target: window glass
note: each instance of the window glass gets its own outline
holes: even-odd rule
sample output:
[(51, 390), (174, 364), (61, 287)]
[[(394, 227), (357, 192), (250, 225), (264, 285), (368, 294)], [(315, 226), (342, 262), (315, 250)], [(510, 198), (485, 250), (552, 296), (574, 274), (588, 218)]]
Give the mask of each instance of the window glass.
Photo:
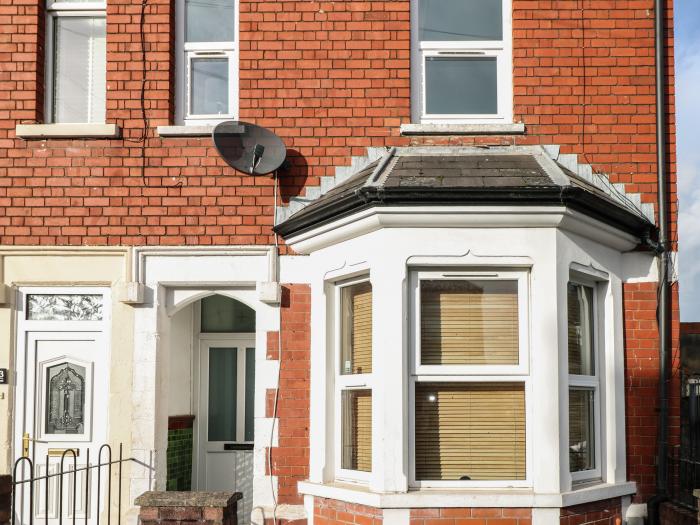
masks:
[(235, 0), (185, 0), (186, 19), (185, 38), (186, 42), (234, 42), (235, 14)]
[(426, 113), (431, 115), (470, 114), (494, 114), (498, 113), (497, 100), (497, 57), (457, 57), (427, 56), (425, 60)]
[(255, 348), (247, 348), (245, 362), (245, 424), (244, 437), (245, 441), (254, 441), (254, 404), (255, 382)]
[(520, 383), (432, 383), (417, 382), (415, 388), (415, 474), (417, 480), (522, 480), (526, 477), (525, 404), (524, 384)]
[(591, 470), (595, 468), (594, 446), (595, 442), (594, 425), (594, 390), (586, 389), (570, 388), (569, 393), (569, 451), (570, 471), (575, 472)]
[(587, 286), (569, 283), (567, 289), (568, 327), (568, 364), (569, 374), (582, 375), (595, 375), (593, 324), (593, 289)]
[(372, 287), (368, 281), (354, 285), (341, 288), (341, 308), (342, 312), (341, 325), (341, 374), (360, 374), (372, 372)]
[(58, 365), (52, 366), (47, 369), (46, 400), (46, 417), (45, 434), (84, 434), (86, 379), (86, 367), (71, 363), (65, 362)]
[(255, 311), (243, 303), (227, 297), (219, 295), (214, 295), (203, 298), (201, 302), (201, 333), (251, 333), (255, 332)]
[(419, 0), (419, 38), (423, 41), (464, 41), (499, 40), (503, 39), (502, 14), (502, 0)]
[(236, 441), (237, 359), (237, 348), (210, 347), (209, 352), (208, 429), (208, 441)]
[(229, 58), (192, 58), (191, 63), (191, 113), (199, 115), (222, 115), (229, 113), (229, 80), (228, 76)]
[(54, 20), (53, 95), (53, 121), (64, 123), (82, 123), (105, 122), (106, 71), (106, 33), (104, 17), (75, 16), (56, 16)]
[(27, 294), (27, 320), (54, 321), (101, 321), (103, 317), (103, 296), (98, 294)]
[(349, 470), (355, 470), (367, 472), (371, 472), (372, 460), (372, 395), (371, 390), (344, 390), (342, 394), (342, 453), (341, 468)]
[(421, 304), (421, 365), (480, 365), (484, 364), (501, 365), (519, 364), (518, 282), (514, 280), (420, 280)]

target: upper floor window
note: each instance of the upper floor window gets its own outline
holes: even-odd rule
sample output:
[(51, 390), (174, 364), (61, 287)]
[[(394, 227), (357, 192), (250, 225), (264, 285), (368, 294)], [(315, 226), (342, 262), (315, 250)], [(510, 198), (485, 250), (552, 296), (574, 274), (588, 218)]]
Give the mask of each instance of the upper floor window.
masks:
[(199, 124), (212, 123), (229, 118), (234, 118), (237, 112), (237, 79), (236, 75), (237, 37), (237, 17), (235, 0), (178, 0), (178, 55), (177, 59), (179, 75), (178, 98), (177, 108), (178, 120), (187, 124)]
[(507, 122), (512, 120), (512, 57), (510, 0), (414, 0), (413, 6), (412, 83), (414, 121), (425, 123), (482, 123)]
[(48, 1), (47, 10), (47, 79), (46, 94), (48, 119), (55, 123), (101, 123), (105, 122), (106, 96), (106, 39), (105, 6), (104, 2), (87, 2), (78, 0)]

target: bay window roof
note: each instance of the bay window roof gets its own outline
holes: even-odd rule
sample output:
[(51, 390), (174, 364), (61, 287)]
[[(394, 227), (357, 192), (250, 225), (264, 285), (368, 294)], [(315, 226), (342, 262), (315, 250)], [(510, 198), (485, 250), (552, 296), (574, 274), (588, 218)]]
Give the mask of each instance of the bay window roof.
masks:
[(522, 146), (498, 147), (431, 147), (392, 148), (381, 158), (368, 165), (275, 227), (276, 231), (285, 237), (295, 235), (371, 207), (394, 206), (536, 206), (568, 207), (644, 240), (657, 238), (656, 227), (634, 202), (603, 175), (580, 176), (550, 158), (541, 147)]

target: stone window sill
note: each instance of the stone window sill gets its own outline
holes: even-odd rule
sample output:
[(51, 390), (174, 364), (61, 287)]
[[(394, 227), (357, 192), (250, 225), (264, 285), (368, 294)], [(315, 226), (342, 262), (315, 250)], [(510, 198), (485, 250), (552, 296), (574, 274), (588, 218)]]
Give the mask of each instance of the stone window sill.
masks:
[(514, 123), (510, 124), (500, 123), (494, 123), (490, 124), (402, 124), (399, 132), (403, 135), (487, 135), (510, 134), (525, 134), (525, 125), (522, 123)]
[(65, 138), (117, 138), (120, 134), (120, 128), (115, 124), (71, 123), (55, 123), (53, 124), (16, 124), (15, 133), (18, 138), (28, 139)]
[(162, 137), (196, 137), (211, 136), (214, 125), (174, 125), (172, 126), (157, 126), (157, 134)]

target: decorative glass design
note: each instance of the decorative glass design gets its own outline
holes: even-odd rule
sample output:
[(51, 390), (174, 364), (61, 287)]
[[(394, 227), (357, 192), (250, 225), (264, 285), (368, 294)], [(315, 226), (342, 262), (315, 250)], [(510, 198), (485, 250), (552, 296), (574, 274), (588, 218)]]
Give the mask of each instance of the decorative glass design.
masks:
[(27, 298), (27, 320), (54, 321), (101, 321), (103, 317), (103, 296), (98, 294), (94, 295), (76, 294), (29, 294)]
[(85, 398), (85, 385), (86, 371), (85, 367), (67, 362), (47, 368), (46, 434), (84, 434)]

